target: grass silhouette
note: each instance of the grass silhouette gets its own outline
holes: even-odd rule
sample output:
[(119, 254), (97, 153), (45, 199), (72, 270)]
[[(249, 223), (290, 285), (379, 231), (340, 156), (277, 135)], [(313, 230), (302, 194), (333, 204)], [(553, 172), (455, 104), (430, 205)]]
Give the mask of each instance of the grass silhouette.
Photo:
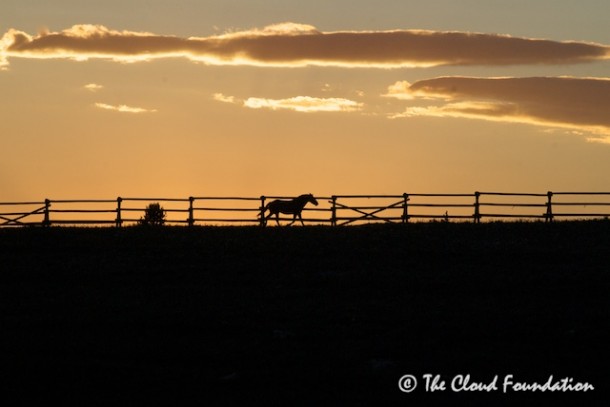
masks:
[[(495, 375), (512, 374), (523, 380), (545, 381), (550, 374), (593, 383), (598, 397), (606, 385), (608, 300), (610, 252), (610, 224), (606, 221), (581, 222), (456, 224), (443, 222), (400, 225), (375, 225), (340, 228), (320, 227), (288, 228), (229, 227), (99, 228), (40, 228), (0, 230), (1, 280), (4, 381), (26, 384), (28, 396), (48, 400), (78, 394), (86, 401), (114, 402), (151, 397), (169, 402), (187, 396), (202, 403), (220, 395), (226, 404), (257, 401), (296, 404), (337, 404), (360, 405), (374, 402), (471, 403), (507, 402), (500, 394), (399, 392), (397, 382), (403, 374), (439, 373), (448, 378), (461, 372), (489, 381)], [(553, 394), (520, 394), (522, 404), (548, 400)], [(587, 405), (589, 394), (561, 394)]]

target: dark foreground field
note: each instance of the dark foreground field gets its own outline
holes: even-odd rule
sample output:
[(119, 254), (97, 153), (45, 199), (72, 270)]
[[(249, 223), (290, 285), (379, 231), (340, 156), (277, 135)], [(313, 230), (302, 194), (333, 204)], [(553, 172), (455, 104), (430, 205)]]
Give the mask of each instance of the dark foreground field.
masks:
[[(268, 228), (50, 229), (0, 230), (1, 369), (2, 397), (19, 397), (49, 405), (51, 400), (103, 405), (150, 400), (178, 405), (186, 398), (204, 405), (239, 403), (249, 405), (538, 405), (560, 400), (584, 406), (608, 405), (610, 302), (610, 221), (558, 223), (456, 224), (439, 223), (341, 228), (315, 227)], [(516, 382), (546, 382), (550, 376), (594, 385), (594, 392), (503, 392), (502, 381), (510, 373)], [(487, 392), (452, 392), (451, 381), (457, 374), (471, 374), (471, 380), (488, 384), (498, 375), (498, 390)], [(439, 374), (446, 383), (446, 391), (426, 392), (423, 374)], [(420, 383), (412, 393), (400, 392), (397, 381), (409, 373)]]

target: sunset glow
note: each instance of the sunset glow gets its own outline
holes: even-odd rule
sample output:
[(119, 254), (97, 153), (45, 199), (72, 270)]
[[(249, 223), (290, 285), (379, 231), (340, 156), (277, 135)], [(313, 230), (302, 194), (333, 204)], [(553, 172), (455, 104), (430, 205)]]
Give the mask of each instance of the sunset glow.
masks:
[(228, 1), (152, 3), (141, 0), (92, 6), (63, 0), (49, 3), (9, 0), (3, 11), (0, 32), (0, 67), (2, 143), (7, 154), (0, 164), (0, 201), (69, 196), (113, 198), (120, 195), (205, 196), (297, 195), (308, 191), (321, 196), (345, 193), (470, 192), (477, 190), (608, 190), (610, 169), (610, 42), (604, 17), (610, 13), (610, 4), (584, 0), (576, 10), (571, 2), (546, 0), (505, 7), (489, 2), (474, 2), (468, 6), (447, 0), (435, 0), (427, 4), (349, 1), (302, 3), (290, 0), (275, 8), (264, 2)]

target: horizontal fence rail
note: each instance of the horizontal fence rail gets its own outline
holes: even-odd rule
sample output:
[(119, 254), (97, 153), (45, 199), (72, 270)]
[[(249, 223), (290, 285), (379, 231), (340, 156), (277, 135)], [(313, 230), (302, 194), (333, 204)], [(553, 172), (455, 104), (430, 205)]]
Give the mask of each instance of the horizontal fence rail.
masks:
[[(408, 223), (414, 221), (468, 222), (495, 221), (508, 219), (553, 221), (559, 219), (590, 219), (610, 217), (610, 192), (557, 192), (535, 193), (477, 192), (467, 194), (439, 194), (405, 193), (397, 195), (346, 195), (316, 196), (318, 207), (308, 203), (302, 211), (302, 223), (309, 224), (339, 226), (372, 223)], [(268, 204), (276, 199), (289, 200), (293, 198), (285, 196), (229, 197), (196, 196), (185, 198), (161, 198), (119, 197), (115, 199), (46, 199), (42, 201), (0, 202), (0, 227), (47, 226), (128, 226), (140, 223), (149, 204), (159, 203), (165, 212), (165, 224), (190, 226), (201, 225), (256, 225), (260, 227), (301, 223), (301, 219), (295, 219), (292, 214), (280, 214), (277, 222), (275, 216), (269, 217)]]

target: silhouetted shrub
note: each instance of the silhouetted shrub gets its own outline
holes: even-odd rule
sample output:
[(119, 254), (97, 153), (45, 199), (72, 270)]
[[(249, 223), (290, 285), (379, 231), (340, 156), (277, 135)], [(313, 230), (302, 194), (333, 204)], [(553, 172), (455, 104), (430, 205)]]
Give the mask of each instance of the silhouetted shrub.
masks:
[(163, 226), (165, 222), (165, 218), (166, 214), (164, 208), (158, 203), (151, 203), (146, 207), (144, 217), (140, 218), (139, 225), (146, 226)]

